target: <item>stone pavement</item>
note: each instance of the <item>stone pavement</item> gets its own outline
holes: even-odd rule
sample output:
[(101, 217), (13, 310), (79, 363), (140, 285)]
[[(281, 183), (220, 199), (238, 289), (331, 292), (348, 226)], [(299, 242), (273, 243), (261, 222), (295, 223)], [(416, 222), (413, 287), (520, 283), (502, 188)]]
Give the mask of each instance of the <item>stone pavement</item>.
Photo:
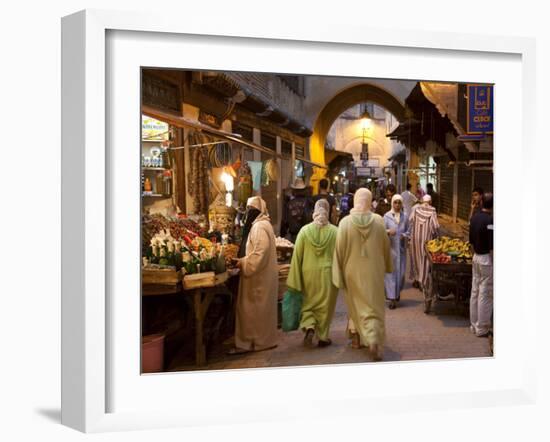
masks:
[[(387, 339), (384, 354), (384, 361), (397, 361), (477, 357), (489, 357), (489, 345), (487, 338), (478, 338), (470, 332), (468, 318), (455, 312), (453, 301), (438, 301), (432, 308), (430, 315), (423, 314), (423, 294), (407, 282), (397, 309), (393, 310), (386, 309), (386, 329)], [(369, 355), (365, 349), (352, 349), (345, 335), (347, 320), (346, 309), (342, 294), (340, 294), (332, 323), (331, 332), (332, 345), (325, 348), (304, 348), (302, 343), (303, 335), (301, 331), (286, 333), (279, 330), (279, 345), (275, 349), (235, 356), (229, 356), (224, 353), (231, 345), (231, 341), (208, 350), (208, 365), (201, 368), (207, 370), (241, 368), (272, 367), (371, 362)], [(197, 370), (190, 359), (177, 359), (167, 370), (172, 371)]]

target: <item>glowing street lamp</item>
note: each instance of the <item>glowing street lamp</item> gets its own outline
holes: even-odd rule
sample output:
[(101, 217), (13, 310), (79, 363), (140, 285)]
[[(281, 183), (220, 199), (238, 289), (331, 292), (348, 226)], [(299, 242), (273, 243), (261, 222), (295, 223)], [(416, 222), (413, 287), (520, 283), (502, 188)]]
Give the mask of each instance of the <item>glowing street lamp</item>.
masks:
[(225, 199), (226, 206), (231, 207), (232, 205), (232, 193), (234, 189), (234, 184), (233, 177), (228, 173), (224, 170), (222, 174), (221, 175), (221, 181), (224, 183), (226, 192)]
[(362, 152), (365, 157), (362, 159), (368, 160), (368, 144), (366, 140), (367, 136), (367, 132), (372, 126), (372, 118), (369, 112), (365, 108), (365, 111), (361, 114), (360, 118), (360, 122), (362, 131)]
[(365, 108), (365, 110), (361, 115), (360, 117), (361, 127), (363, 131), (363, 139), (366, 135), (366, 131), (371, 128), (372, 124), (372, 118), (369, 112)]

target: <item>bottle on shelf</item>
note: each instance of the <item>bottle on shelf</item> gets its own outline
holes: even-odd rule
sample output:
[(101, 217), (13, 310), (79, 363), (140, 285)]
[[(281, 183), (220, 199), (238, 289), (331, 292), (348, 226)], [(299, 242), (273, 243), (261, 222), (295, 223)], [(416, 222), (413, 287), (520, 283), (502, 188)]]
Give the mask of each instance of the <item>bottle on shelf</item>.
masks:
[(147, 177), (146, 177), (144, 182), (144, 186), (143, 190), (146, 192), (151, 192), (152, 190), (152, 185), (150, 179)]

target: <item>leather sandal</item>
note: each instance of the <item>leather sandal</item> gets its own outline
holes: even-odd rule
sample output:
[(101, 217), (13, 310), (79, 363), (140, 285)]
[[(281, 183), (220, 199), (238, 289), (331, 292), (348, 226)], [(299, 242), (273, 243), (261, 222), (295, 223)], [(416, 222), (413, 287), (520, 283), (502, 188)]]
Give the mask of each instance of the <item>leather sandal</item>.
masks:
[(314, 330), (312, 329), (307, 329), (305, 334), (303, 342), (305, 347), (310, 347), (310, 349), (313, 345)]
[(359, 349), (361, 347), (360, 338), (360, 337), (358, 333), (351, 333), (351, 348), (355, 349)]
[(326, 347), (332, 344), (332, 343), (331, 339), (327, 338), (327, 340), (319, 340), (318, 345), (318, 347)]

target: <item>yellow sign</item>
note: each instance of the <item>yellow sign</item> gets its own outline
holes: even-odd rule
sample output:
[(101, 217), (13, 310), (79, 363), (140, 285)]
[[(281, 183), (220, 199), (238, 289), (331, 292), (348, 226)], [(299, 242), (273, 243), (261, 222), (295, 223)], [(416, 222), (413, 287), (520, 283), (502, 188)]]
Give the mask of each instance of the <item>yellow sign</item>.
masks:
[(144, 140), (161, 141), (169, 139), (169, 125), (161, 121), (142, 115), (142, 139)]

